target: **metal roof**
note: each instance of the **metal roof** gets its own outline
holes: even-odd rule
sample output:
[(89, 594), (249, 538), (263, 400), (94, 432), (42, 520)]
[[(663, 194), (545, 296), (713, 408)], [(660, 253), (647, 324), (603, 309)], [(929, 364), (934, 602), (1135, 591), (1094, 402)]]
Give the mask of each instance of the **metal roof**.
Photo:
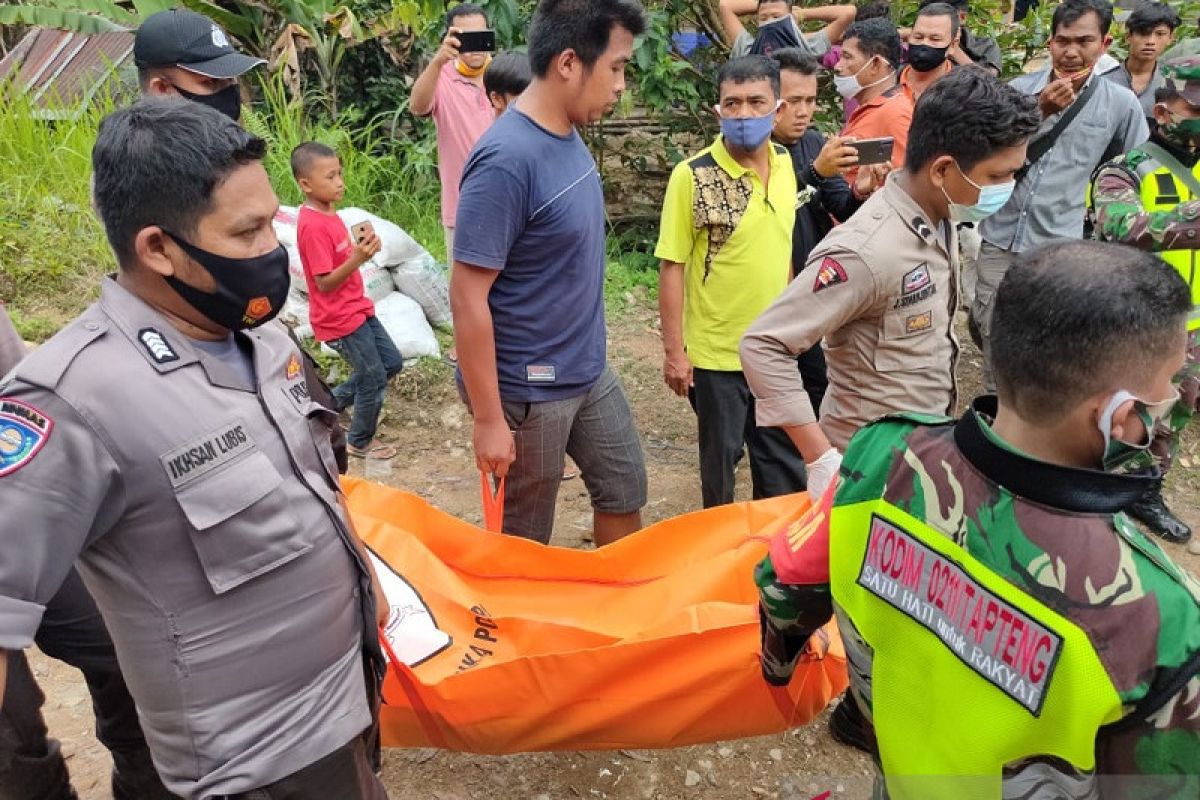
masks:
[(0, 85), (10, 80), (15, 88), (28, 94), (33, 103), (48, 116), (66, 116), (81, 111), (112, 75), (131, 59), (135, 33), (129, 31), (110, 32), (88, 35), (59, 30), (36, 28), (29, 31), (0, 63)]

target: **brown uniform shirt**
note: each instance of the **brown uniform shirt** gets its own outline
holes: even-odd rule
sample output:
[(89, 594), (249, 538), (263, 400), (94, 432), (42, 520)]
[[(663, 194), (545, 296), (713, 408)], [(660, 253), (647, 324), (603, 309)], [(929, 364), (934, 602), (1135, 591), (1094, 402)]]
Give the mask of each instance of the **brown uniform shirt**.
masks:
[(882, 190), (873, 195), (850, 220), (834, 229), (813, 251), (805, 269), (747, 331), (740, 346), (745, 376), (757, 399), (757, 419), (759, 426), (795, 426), (817, 421), (796, 367), (795, 357), (824, 339), (829, 385), (821, 410), (821, 427), (835, 447), (843, 450), (854, 432), (873, 419), (903, 410), (947, 415), (957, 399), (953, 368), (960, 350), (951, 325), (958, 304), (956, 232), (950, 224), (941, 234), (926, 221), (924, 211), (899, 185), (893, 173)]

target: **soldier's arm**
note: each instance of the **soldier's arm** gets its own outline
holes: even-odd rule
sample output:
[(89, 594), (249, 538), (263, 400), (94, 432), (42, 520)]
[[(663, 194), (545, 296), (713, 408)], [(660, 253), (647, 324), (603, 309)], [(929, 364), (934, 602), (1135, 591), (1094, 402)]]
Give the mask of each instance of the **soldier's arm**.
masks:
[(786, 685), (814, 633), (832, 618), (833, 610), (829, 578), (829, 535), (828, 522), (833, 493), (831, 489), (822, 501), (794, 523), (775, 535), (769, 546), (769, 553), (756, 568), (755, 575), (760, 601), (761, 665), (764, 679), (774, 685)]
[(867, 311), (875, 301), (876, 291), (874, 276), (858, 256), (846, 249), (818, 248), (803, 271), (756, 321), (751, 324), (741, 342), (740, 353), (744, 374), (756, 400), (756, 415), (759, 426), (785, 428), (807, 463), (814, 463), (830, 447), (816, 423), (816, 416), (796, 366), (796, 357)]
[[(1157, 792), (1157, 796), (1168, 797), (1184, 796), (1177, 793), (1183, 776), (1194, 776), (1200, 761), (1200, 675), (1194, 675), (1159, 708), (1118, 733), (1103, 734), (1096, 743), (1099, 763), (1125, 765), (1128, 771), (1138, 774), (1139, 785)], [(1154, 691), (1153, 685), (1165, 683), (1161, 668), (1150, 686), (1142, 685), (1137, 692), (1121, 692), (1121, 698), (1127, 709), (1134, 709), (1149, 691)], [(1128, 719), (1117, 724), (1128, 725)], [(1142, 796), (1156, 796), (1149, 793)]]
[(87, 544), (109, 529), (122, 512), (125, 495), (118, 468), (102, 440), (75, 410), (49, 392), (22, 385), (0, 385), (0, 510), (0, 542), (4, 543), (0, 558), (0, 661), (6, 661), (8, 650), (21, 650), (32, 645), (48, 601), (54, 596), (78, 555)]
[(1176, 249), (1200, 249), (1200, 200), (1191, 200), (1164, 211), (1147, 211), (1142, 203), (1137, 176), (1121, 162), (1114, 162), (1102, 168), (1095, 181), (1094, 204), (1097, 215), (1097, 230), (1101, 240), (1128, 245), (1155, 252)]

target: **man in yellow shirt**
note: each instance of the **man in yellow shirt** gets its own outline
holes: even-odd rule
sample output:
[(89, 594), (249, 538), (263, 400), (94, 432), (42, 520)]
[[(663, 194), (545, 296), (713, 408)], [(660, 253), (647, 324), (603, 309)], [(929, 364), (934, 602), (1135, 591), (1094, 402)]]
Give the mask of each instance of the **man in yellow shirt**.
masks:
[(770, 140), (780, 101), (780, 79), (777, 63), (757, 55), (730, 60), (719, 74), (721, 134), (712, 145), (674, 168), (664, 201), (656, 257), (661, 259), (660, 296), (665, 382), (676, 395), (689, 398), (697, 416), (703, 502), (706, 508), (734, 501), (734, 468), (748, 446), (755, 499), (804, 490), (804, 462), (782, 430), (756, 426), (754, 401), (743, 374), (737, 346), (746, 328), (786, 287), (791, 275), (791, 239), (797, 204), (797, 184), (788, 151)]

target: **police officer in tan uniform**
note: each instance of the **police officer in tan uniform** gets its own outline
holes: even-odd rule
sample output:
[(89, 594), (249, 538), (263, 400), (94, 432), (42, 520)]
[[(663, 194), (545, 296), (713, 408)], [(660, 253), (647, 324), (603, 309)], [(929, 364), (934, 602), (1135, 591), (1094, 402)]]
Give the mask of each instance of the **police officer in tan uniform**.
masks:
[(347, 516), (328, 437), (330, 413), (310, 398), (298, 352), (282, 330), (269, 324), (287, 296), (287, 259), (270, 226), (278, 204), (261, 161), (266, 145), (218, 112), (200, 104), (156, 99), (113, 113), (102, 124), (93, 155), (95, 203), (121, 267), (116, 277), (104, 280), (99, 301), (0, 381), (0, 627), (0, 652), (28, 648), (50, 597), (75, 562), (107, 623), (156, 768), (170, 790), (186, 798), (384, 798), (387, 794), (372, 771), (363, 734), (372, 724), (379, 670), (376, 588), (369, 562)]
[[(903, 170), (890, 175), (884, 188), (870, 197), (849, 221), (834, 229), (811, 253), (806, 269), (750, 327), (742, 340), (741, 357), (747, 380), (757, 400), (758, 424), (785, 428), (807, 463), (809, 493), (819, 498), (836, 475), (848, 440), (864, 424), (887, 413), (914, 411), (944, 415), (951, 411), (956, 399), (954, 369), (959, 350), (952, 322), (958, 306), (957, 222), (977, 221), (1001, 206), (1011, 191), (1014, 175), (1025, 160), (1026, 141), (1040, 123), (1035, 104), (982, 69), (968, 66), (943, 77), (923, 93), (916, 106)], [(795, 367), (795, 356), (824, 339), (829, 383), (818, 421)], [(841, 742), (867, 750), (865, 719), (848, 697), (831, 717), (831, 733)]]

